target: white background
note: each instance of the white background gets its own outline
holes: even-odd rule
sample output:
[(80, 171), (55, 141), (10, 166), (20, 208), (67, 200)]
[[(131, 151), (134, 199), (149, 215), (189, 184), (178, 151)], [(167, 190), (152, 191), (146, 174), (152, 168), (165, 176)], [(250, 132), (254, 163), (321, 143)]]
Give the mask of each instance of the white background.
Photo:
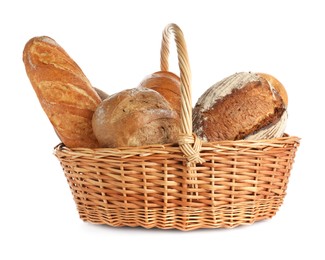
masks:
[[(13, 0), (0, 2), (0, 33), (1, 119), (0, 238), (0, 259), (229, 259), (325, 259), (324, 240), (324, 185), (325, 181), (324, 162), (324, 121), (325, 67), (325, 16), (321, 1), (310, 0), (306, 1), (232, 1), (169, 1), (120, 0), (116, 1), (60, 1)], [(152, 230), (137, 228), (115, 228), (84, 223), (79, 218), (69, 189), (59, 163), (52, 153), (54, 147), (59, 141), (44, 113), (27, 78), (22, 61), (22, 51), (25, 44), (31, 37), (45, 35), (54, 38), (80, 66), (93, 85), (111, 94), (124, 89), (134, 87), (147, 75), (159, 69), (159, 55), (162, 29), (170, 22), (177, 23), (183, 30), (187, 44), (192, 72), (193, 102), (210, 86), (225, 77), (240, 71), (265, 72), (275, 76), (286, 86), (289, 97), (289, 117), (287, 132), (302, 138), (290, 178), (285, 201), (276, 216), (269, 220), (232, 229), (219, 229), (199, 230), (191, 232)], [(172, 52), (171, 69), (178, 74), (178, 68)]]

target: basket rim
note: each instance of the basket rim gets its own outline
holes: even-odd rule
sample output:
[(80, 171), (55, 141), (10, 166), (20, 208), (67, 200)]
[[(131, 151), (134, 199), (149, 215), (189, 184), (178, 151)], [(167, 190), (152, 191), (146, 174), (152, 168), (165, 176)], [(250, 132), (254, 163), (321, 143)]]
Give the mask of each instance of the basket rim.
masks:
[[(108, 148), (82, 148), (84, 147), (72, 148), (68, 147), (63, 143), (58, 143), (54, 148), (54, 153), (60, 152), (79, 153), (107, 153), (118, 156), (125, 155), (139, 155), (146, 156), (146, 154), (166, 154), (169, 152), (166, 150), (175, 150), (179, 151), (180, 147), (178, 143), (161, 144), (141, 146), (132, 147), (124, 146), (126, 147)], [(231, 150), (241, 149), (246, 147), (249, 148), (281, 147), (288, 144), (293, 144), (299, 147), (301, 138), (297, 136), (291, 136), (286, 134), (282, 137), (274, 138), (270, 139), (250, 140), (244, 140), (246, 139), (231, 141), (233, 140), (226, 140), (211, 142), (202, 142), (202, 146), (200, 148), (200, 152), (203, 151), (216, 150), (216, 148), (220, 149), (221, 148)]]

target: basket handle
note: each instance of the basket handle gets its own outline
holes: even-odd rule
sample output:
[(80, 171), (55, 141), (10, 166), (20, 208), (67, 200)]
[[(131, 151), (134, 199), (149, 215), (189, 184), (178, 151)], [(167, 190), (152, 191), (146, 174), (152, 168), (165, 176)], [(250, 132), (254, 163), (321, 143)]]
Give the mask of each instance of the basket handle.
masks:
[(169, 67), (168, 59), (169, 57), (169, 41), (172, 33), (173, 34), (176, 45), (178, 57), (178, 63), (180, 71), (181, 93), (181, 132), (178, 141), (180, 148), (190, 163), (203, 163), (204, 161), (200, 156), (200, 152), (202, 144), (202, 141), (193, 133), (192, 128), (192, 117), (191, 72), (189, 64), (189, 61), (186, 44), (183, 33), (179, 27), (175, 24), (171, 23), (166, 26), (163, 32), (162, 38), (160, 67), (162, 71), (168, 71)]

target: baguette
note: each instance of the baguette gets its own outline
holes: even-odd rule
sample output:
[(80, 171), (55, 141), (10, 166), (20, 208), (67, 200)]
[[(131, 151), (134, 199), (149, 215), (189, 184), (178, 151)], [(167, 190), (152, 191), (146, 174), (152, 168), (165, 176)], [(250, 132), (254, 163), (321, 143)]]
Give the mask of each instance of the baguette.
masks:
[(92, 128), (92, 117), (94, 112), (101, 101), (100, 97), (80, 68), (72, 58), (66, 53), (64, 49), (51, 38), (46, 36), (34, 37), (27, 42), (23, 51), (23, 60), (27, 75), (42, 107), (54, 128), (60, 139), (69, 148), (84, 147), (94, 148), (99, 147), (98, 141), (94, 135)]

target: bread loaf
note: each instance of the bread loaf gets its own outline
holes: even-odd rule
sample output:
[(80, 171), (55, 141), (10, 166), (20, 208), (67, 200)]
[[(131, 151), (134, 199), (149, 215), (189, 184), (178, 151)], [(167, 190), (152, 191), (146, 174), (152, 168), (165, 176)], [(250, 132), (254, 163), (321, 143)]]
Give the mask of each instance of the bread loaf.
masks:
[(178, 114), (173, 110), (165, 99), (157, 92), (153, 90), (141, 87), (128, 89), (115, 94), (106, 99), (99, 105), (94, 114), (92, 124), (95, 135), (99, 142), (101, 147), (107, 147), (140, 146), (154, 144), (160, 144), (173, 143), (177, 142), (180, 124)]
[(285, 88), (281, 82), (278, 79), (271, 75), (266, 73), (256, 73), (260, 76), (266, 80), (267, 80), (270, 85), (274, 87), (274, 89), (278, 92), (282, 99), (286, 107), (288, 106), (288, 95)]
[(258, 74), (242, 72), (230, 76), (217, 83), (207, 90), (199, 99), (193, 111), (193, 131), (202, 139), (210, 142), (222, 140), (256, 139), (270, 138), (282, 136), (287, 118), (286, 107), (282, 98), (271, 83)]
[(149, 75), (145, 78), (143, 80), (140, 84), (141, 87), (144, 87), (152, 89), (160, 93), (170, 104), (173, 109), (180, 115), (181, 105), (180, 81), (179, 77), (173, 73), (168, 71), (159, 71)]
[(42, 107), (49, 119), (62, 142), (68, 147), (85, 147), (94, 148), (99, 146), (98, 142), (93, 133), (91, 124), (93, 113), (101, 101), (99, 96), (75, 61), (71, 59), (64, 49), (57, 44), (52, 38), (44, 36), (30, 39), (25, 46), (23, 53), (23, 61), (25, 65), (26, 72), (34, 89)]
[(101, 100), (104, 100), (110, 96), (104, 91), (98, 88), (94, 87), (95, 90), (99, 96)]

